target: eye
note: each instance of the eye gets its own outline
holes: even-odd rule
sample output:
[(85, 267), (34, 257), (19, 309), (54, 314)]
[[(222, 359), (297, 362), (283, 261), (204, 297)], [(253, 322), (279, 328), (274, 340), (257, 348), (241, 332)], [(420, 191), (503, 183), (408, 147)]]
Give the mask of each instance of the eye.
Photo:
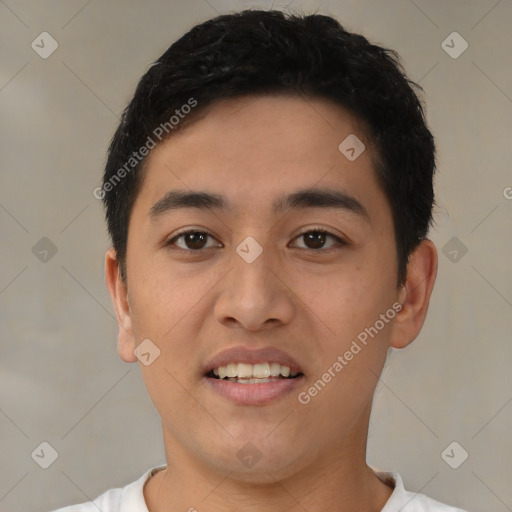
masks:
[[(213, 247), (223, 247), (220, 243), (207, 244), (208, 239), (214, 240), (213, 236), (206, 232), (197, 230), (187, 230), (179, 233), (174, 236), (165, 243), (166, 247), (174, 246), (180, 250), (191, 252), (200, 252), (201, 250)], [(313, 228), (298, 235), (294, 240), (299, 240), (302, 238), (306, 246), (298, 248), (318, 252), (322, 249), (325, 250), (335, 247), (336, 245), (340, 246), (349, 245), (339, 237), (327, 231), (320, 228)], [(325, 248), (326, 242), (329, 238), (336, 242)]]
[[(349, 245), (339, 237), (332, 234), (324, 230), (319, 228), (314, 228), (316, 229), (311, 229), (300, 234), (296, 238), (297, 241), (302, 238), (306, 245), (306, 247), (298, 247), (308, 250), (312, 250), (318, 252), (318, 249), (329, 249), (338, 245)], [(326, 248), (325, 246), (326, 240), (329, 238), (334, 239), (336, 243)]]
[(179, 233), (165, 243), (165, 246), (172, 246), (174, 245), (180, 249), (191, 252), (194, 251), (199, 251), (203, 249), (215, 246), (215, 245), (206, 246), (206, 242), (209, 238), (214, 239), (209, 233), (195, 230), (189, 230)]

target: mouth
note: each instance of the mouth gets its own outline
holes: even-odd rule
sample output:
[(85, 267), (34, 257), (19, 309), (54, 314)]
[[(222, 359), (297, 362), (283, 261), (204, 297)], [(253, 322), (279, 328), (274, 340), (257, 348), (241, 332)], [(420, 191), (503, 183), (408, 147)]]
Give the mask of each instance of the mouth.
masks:
[(254, 364), (237, 362), (233, 362), (226, 365), (216, 367), (207, 372), (205, 376), (210, 379), (220, 380), (227, 382), (242, 384), (257, 384), (270, 383), (281, 380), (288, 380), (300, 378), (304, 376), (302, 372), (276, 362), (266, 362)]
[(271, 362), (254, 364), (244, 363), (232, 363), (211, 369), (204, 377), (211, 391), (238, 406), (261, 406), (276, 402), (288, 396), (302, 384), (305, 375), (300, 371), (292, 370), (287, 366)]
[(246, 346), (242, 345), (223, 350), (207, 362), (203, 368), (203, 378), (209, 390), (217, 396), (227, 400), (237, 405), (246, 405), (250, 406), (265, 405), (291, 396), (304, 382), (305, 376), (299, 364), (292, 356), (281, 350), (271, 346), (257, 349), (250, 349)]

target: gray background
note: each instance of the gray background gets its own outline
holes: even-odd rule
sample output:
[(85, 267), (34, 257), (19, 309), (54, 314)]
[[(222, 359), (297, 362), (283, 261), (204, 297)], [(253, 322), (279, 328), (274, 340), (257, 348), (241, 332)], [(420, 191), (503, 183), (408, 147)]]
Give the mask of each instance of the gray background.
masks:
[[(0, 237), (0, 337), (0, 511), (44, 511), (93, 498), (108, 488), (126, 485), (151, 466), (164, 463), (159, 419), (146, 395), (137, 364), (125, 364), (117, 357), (114, 312), (104, 283), (103, 256), (108, 246), (101, 203), (91, 193), (99, 185), (108, 142), (141, 74), (176, 38), (197, 23), (215, 15), (244, 7), (270, 7), (271, 3), (222, 0), (163, 1), (0, 0)], [(368, 461), (377, 468), (401, 472), (407, 488), (473, 511), (512, 511), (511, 429), (512, 425), (511, 337), (512, 325), (512, 202), (511, 143), (512, 87), (512, 4), (511, 0), (451, 1), (292, 1), (288, 10), (318, 11), (336, 16), (344, 26), (400, 53), (409, 76), (424, 86), (430, 126), (437, 139), (438, 159), (436, 227), (430, 234), (439, 251), (439, 273), (425, 327), (410, 348), (393, 353), (376, 396), (369, 441)], [(58, 452), (58, 458), (47, 470), (40, 467), (30, 455), (45, 440)], [(30, 46), (46, 30), (60, 45), (48, 59), (41, 58)], [(452, 58), (440, 44), (455, 30), (470, 44), (458, 58)], [(461, 445), (449, 454), (456, 463), (465, 449), (470, 457), (455, 470), (440, 455), (453, 440)], [(58, 251), (44, 253), (45, 246), (35, 246), (42, 237), (50, 239)], [(448, 42), (457, 51), (461, 41)]]

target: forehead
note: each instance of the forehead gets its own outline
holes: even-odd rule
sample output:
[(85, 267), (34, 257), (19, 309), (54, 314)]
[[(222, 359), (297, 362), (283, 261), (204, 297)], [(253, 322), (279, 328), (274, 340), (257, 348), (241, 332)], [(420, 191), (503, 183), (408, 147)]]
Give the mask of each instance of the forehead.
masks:
[[(348, 193), (362, 204), (368, 203), (367, 211), (381, 209), (380, 215), (390, 212), (386, 199), (376, 182), (370, 145), (357, 119), (341, 107), (326, 99), (276, 95), (278, 96), (250, 96), (219, 101), (203, 109), (199, 118), (152, 150), (146, 162), (145, 173), (138, 199), (150, 214), (153, 206), (168, 192), (174, 190), (202, 191), (225, 196), (230, 212), (237, 215), (248, 209), (257, 208), (278, 213), (275, 199), (297, 190), (314, 188), (331, 189)], [(340, 147), (344, 140), (361, 142), (365, 148), (355, 160), (350, 160)]]

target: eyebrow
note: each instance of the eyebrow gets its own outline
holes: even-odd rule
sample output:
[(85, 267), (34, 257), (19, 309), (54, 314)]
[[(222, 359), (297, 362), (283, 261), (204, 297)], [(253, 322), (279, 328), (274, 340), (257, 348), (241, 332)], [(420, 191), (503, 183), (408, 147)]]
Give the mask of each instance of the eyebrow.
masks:
[[(354, 197), (344, 191), (320, 188), (307, 188), (277, 199), (273, 204), (273, 210), (276, 215), (294, 209), (317, 208), (337, 208), (355, 214), (370, 224), (370, 219), (367, 209)], [(149, 216), (155, 220), (162, 215), (171, 211), (184, 208), (196, 208), (202, 210), (232, 210), (232, 207), (227, 199), (222, 195), (198, 191), (184, 191), (174, 190), (168, 192), (150, 208)]]

